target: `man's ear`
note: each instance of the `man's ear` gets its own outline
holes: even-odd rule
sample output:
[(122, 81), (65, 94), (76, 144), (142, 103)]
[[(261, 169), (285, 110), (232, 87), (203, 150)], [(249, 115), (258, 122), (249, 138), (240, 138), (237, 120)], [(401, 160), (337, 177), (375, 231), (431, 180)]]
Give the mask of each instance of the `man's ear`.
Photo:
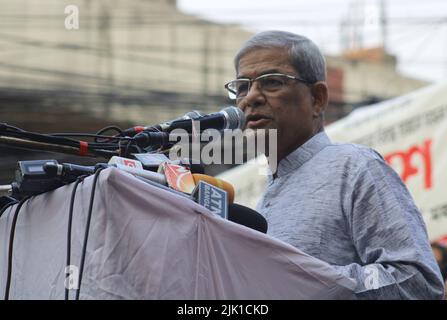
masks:
[(329, 95), (328, 92), (328, 88), (326, 82), (320, 81), (319, 81), (312, 85), (311, 89), (311, 93), (313, 97), (313, 101), (314, 117), (320, 117), (324, 112), (328, 104)]

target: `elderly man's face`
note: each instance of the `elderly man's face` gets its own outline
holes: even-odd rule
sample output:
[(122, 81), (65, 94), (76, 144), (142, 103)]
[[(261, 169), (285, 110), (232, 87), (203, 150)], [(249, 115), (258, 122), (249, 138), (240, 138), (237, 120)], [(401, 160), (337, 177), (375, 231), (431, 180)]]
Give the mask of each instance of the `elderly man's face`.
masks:
[[(247, 118), (246, 128), (257, 129), (277, 129), (278, 139), (278, 160), (280, 160), (318, 132), (320, 122), (318, 117), (324, 109), (327, 99), (327, 86), (320, 83), (325, 91), (325, 101), (321, 101), (320, 93), (315, 94), (313, 87), (298, 81), (290, 80), (277, 92), (262, 92), (259, 88), (257, 82), (253, 83), (252, 87), (246, 96), (237, 100), (237, 104), (244, 112)], [(239, 64), (238, 77), (253, 78), (269, 73), (281, 73), (300, 77), (300, 75), (290, 63), (287, 51), (281, 48), (262, 49), (251, 50), (240, 59)]]

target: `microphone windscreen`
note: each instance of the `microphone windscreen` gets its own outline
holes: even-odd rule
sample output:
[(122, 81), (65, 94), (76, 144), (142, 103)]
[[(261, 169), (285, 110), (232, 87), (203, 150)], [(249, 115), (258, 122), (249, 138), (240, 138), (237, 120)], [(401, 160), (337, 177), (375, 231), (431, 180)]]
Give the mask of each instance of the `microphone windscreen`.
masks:
[(221, 179), (216, 178), (208, 175), (200, 174), (194, 174), (196, 173), (192, 174), (195, 184), (197, 185), (200, 180), (201, 182), (201, 180), (210, 184), (226, 191), (227, 191), (229, 203), (233, 203), (235, 194), (234, 187), (229, 183)]
[(228, 220), (245, 226), (263, 233), (267, 233), (268, 225), (266, 219), (260, 214), (251, 208), (234, 203), (230, 203), (228, 207)]
[(187, 113), (181, 118), (179, 119), (199, 119), (201, 117), (205, 116), (206, 114), (202, 112), (195, 110), (194, 110)]
[(227, 126), (230, 129), (243, 129), (245, 124), (245, 115), (243, 111), (237, 107), (233, 106), (229, 106), (219, 111), (222, 113), (226, 114), (228, 123)]

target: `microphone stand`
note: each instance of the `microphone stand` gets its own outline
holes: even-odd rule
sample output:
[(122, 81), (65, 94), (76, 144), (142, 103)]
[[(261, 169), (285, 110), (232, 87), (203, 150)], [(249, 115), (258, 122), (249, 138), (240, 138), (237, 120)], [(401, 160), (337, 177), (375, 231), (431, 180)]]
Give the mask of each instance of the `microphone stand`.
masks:
[[(47, 143), (40, 142), (27, 140), (13, 137), (0, 136), (0, 144), (3, 144), (9, 146), (28, 149), (33, 150), (37, 150), (53, 152), (62, 153), (80, 156), (80, 148)], [(90, 152), (85, 152), (84, 156), (93, 157), (104, 157)]]

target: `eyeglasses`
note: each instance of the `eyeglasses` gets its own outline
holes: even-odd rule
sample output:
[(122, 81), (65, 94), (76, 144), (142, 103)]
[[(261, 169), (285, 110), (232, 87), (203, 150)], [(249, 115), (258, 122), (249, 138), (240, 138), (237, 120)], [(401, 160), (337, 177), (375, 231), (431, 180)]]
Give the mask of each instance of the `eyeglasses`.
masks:
[(251, 87), (253, 82), (257, 81), (260, 90), (264, 92), (271, 93), (278, 91), (286, 84), (288, 80), (294, 80), (302, 82), (306, 84), (310, 84), (312, 83), (301, 78), (295, 76), (278, 73), (272, 73), (270, 74), (265, 74), (257, 77), (253, 79), (246, 78), (242, 78), (236, 79), (225, 84), (225, 88), (227, 89), (229, 98), (233, 100), (239, 99), (245, 97), (248, 93)]

